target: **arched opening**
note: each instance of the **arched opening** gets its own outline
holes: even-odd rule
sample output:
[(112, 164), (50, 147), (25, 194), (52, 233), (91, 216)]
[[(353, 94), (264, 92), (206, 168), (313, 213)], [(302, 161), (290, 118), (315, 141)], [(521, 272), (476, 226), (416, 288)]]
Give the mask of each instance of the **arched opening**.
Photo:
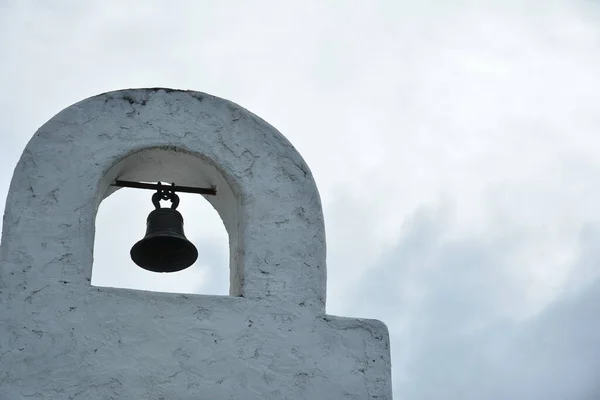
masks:
[[(229, 262), (230, 244), (236, 244), (236, 230), (231, 228), (236, 226), (237, 212), (236, 196), (218, 169), (197, 155), (174, 148), (152, 148), (131, 154), (112, 167), (105, 177), (106, 193), (96, 215), (96, 231), (91, 285), (117, 287), (164, 292), (209, 294), (214, 295), (236, 294), (236, 288), (230, 287), (230, 281), (235, 280), (227, 266), (231, 264), (235, 276), (235, 265)], [(119, 189), (109, 186), (116, 179), (146, 182), (174, 182), (178, 185), (217, 188), (217, 196), (205, 196), (197, 194), (177, 193), (181, 200), (178, 210), (183, 216), (186, 237), (197, 247), (199, 255), (195, 264), (182, 271), (171, 273), (155, 273), (144, 270), (133, 263), (129, 253), (132, 246), (145, 235), (147, 216), (154, 208), (150, 199), (154, 191), (128, 188)]]

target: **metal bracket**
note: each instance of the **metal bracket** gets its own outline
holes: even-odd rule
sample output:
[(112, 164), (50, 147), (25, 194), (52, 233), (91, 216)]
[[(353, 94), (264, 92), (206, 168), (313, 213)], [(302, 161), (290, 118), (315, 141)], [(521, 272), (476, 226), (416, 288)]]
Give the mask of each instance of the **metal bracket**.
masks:
[(173, 184), (169, 186), (163, 185), (159, 183), (154, 184), (150, 183), (136, 182), (119, 180), (115, 180), (115, 183), (111, 184), (111, 186), (154, 190), (158, 191), (167, 189), (172, 192), (177, 192), (192, 193), (206, 195), (216, 195), (217, 193), (216, 187), (206, 188), (200, 188), (185, 186), (177, 186)]

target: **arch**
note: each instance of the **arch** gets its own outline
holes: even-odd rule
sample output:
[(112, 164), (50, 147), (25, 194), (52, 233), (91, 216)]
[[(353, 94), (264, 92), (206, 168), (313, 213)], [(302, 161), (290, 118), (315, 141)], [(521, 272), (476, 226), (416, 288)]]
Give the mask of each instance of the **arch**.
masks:
[(295, 149), (278, 131), (250, 112), (233, 103), (204, 93), (157, 88), (116, 91), (89, 98), (66, 108), (41, 127), (28, 144), (15, 170), (7, 199), (0, 257), (4, 269), (23, 264), (24, 257), (31, 257), (43, 266), (30, 278), (52, 284), (60, 280), (79, 283), (90, 290), (95, 220), (100, 202), (117, 189), (109, 185), (116, 179), (156, 181), (174, 181), (180, 185), (217, 187), (217, 196), (206, 197), (222, 218), (230, 239), (230, 295), (277, 302), (292, 302), (324, 312), (326, 278), (324, 225), (319, 195), (309, 168)]
[[(91, 284), (96, 287), (110, 287), (169, 293), (226, 295), (230, 295), (229, 237), (223, 221), (218, 213), (205, 196), (189, 193), (178, 193), (180, 200), (178, 211), (183, 215), (185, 235), (197, 248), (199, 256), (195, 264), (185, 270), (169, 274), (158, 274), (138, 267), (131, 259), (130, 250), (135, 243), (144, 237), (146, 230), (146, 220), (154, 206), (151, 199), (155, 191), (145, 190), (124, 189), (115, 191), (101, 202), (96, 216), (95, 229), (94, 257)], [(175, 162), (164, 165), (175, 171), (181, 171)], [(149, 176), (139, 174), (143, 181)], [(176, 183), (182, 179), (173, 178)], [(169, 207), (168, 202), (162, 206)], [(176, 154), (187, 154), (182, 151)], [(191, 162), (197, 161), (195, 156)]]

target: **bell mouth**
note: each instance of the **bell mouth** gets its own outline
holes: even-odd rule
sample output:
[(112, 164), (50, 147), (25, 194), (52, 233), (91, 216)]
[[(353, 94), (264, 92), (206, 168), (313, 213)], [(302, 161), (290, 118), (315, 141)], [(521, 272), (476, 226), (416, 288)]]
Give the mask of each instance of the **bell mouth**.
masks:
[(149, 271), (163, 273), (180, 271), (189, 267), (197, 260), (198, 254), (196, 247), (190, 242), (187, 239), (175, 236), (170, 236), (166, 237), (160, 234), (152, 235), (152, 234), (137, 242), (132, 248), (130, 254), (133, 261), (140, 267)]

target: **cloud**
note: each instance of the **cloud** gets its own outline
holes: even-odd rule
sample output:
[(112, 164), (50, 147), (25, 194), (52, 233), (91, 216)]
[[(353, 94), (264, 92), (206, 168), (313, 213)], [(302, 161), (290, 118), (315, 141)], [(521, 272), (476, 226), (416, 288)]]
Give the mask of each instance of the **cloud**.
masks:
[(527, 311), (529, 301), (526, 296), (527, 283), (512, 273), (512, 256), (518, 247), (527, 246), (518, 235), (502, 241), (473, 236), (454, 237), (451, 233), (451, 208), (443, 204), (437, 207), (423, 207), (406, 221), (402, 238), (395, 247), (361, 277), (344, 309), (346, 314), (376, 317), (388, 322), (392, 335), (395, 393), (399, 398), (420, 399), (555, 399), (593, 399), (600, 396), (600, 345), (597, 340), (600, 330), (600, 321), (595, 315), (595, 305), (600, 299), (600, 280), (597, 266), (600, 261), (598, 226), (586, 226), (580, 236), (579, 257), (561, 294), (539, 311)]

